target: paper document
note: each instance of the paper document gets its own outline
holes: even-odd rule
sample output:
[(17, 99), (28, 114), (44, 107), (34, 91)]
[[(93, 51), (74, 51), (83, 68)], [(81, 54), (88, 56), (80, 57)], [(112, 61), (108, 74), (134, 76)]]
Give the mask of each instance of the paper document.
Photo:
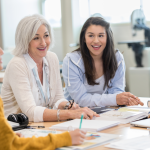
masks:
[[(121, 122), (117, 121), (113, 121), (105, 120), (89, 120), (83, 119), (82, 123), (82, 127), (81, 127), (83, 130), (90, 131), (94, 132), (103, 130), (117, 125)], [(72, 127), (74, 129), (78, 129), (80, 124), (80, 119), (76, 119), (68, 121), (67, 121), (63, 123), (57, 124), (50, 127), (50, 129), (63, 130), (68, 130), (69, 127)]]
[(110, 141), (115, 139), (119, 137), (118, 135), (108, 134), (104, 133), (92, 132), (87, 132), (86, 137), (84, 141), (81, 145), (66, 147), (64, 147), (56, 149), (57, 150), (80, 150), (87, 149), (102, 145), (107, 143), (110, 142)]
[(132, 107), (128, 106), (130, 107), (125, 107), (120, 109), (125, 110), (136, 111), (145, 112), (149, 113), (150, 112), (150, 108), (148, 107)]
[(144, 118), (148, 116), (148, 113), (147, 112), (131, 111), (126, 111), (112, 110), (113, 111), (109, 111), (101, 114), (100, 117), (96, 117), (93, 119), (98, 120), (109, 120), (116, 121), (120, 121), (120, 123), (124, 124), (129, 123), (133, 121), (134, 121)]
[(43, 137), (48, 135), (50, 133), (54, 134), (61, 133), (63, 133), (61, 131), (47, 130), (33, 129), (23, 129), (15, 132), (18, 133), (22, 133), (20, 134), (24, 137), (32, 137), (33, 136), (38, 137), (43, 136)]
[(104, 146), (106, 147), (118, 149), (125, 150), (150, 150), (150, 136), (143, 136), (139, 137), (130, 139), (118, 140), (120, 141), (109, 143), (111, 144)]

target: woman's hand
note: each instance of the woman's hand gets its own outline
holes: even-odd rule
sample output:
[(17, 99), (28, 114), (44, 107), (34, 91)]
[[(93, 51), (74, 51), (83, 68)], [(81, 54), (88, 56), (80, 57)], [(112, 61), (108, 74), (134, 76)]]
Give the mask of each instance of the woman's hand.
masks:
[(17, 133), (15, 134), (19, 137), (23, 137), (21, 133)]
[(144, 105), (143, 102), (140, 101), (140, 99), (129, 92), (122, 92), (124, 93), (117, 94), (116, 99), (117, 104), (120, 105), (126, 105), (131, 106), (140, 104), (142, 107)]
[[(60, 103), (58, 107), (58, 109), (64, 109), (64, 108), (68, 102), (69, 101), (64, 101)], [(70, 109), (69, 107), (72, 105), (69, 105), (68, 110), (69, 109), (70, 110), (74, 110), (80, 108), (79, 105), (74, 102), (72, 107)]]
[(75, 129), (77, 130), (71, 131), (69, 132), (72, 140), (72, 145), (78, 145), (83, 143), (85, 138), (86, 132), (78, 129)]
[(76, 118), (80, 119), (82, 114), (84, 115), (84, 119), (89, 119), (87, 118), (92, 119), (95, 115), (97, 117), (101, 116), (87, 107), (83, 107), (85, 108), (79, 108), (75, 110), (69, 110), (69, 119), (78, 119)]
[(74, 102), (72, 107), (68, 109), (70, 110), (74, 110), (80, 108), (79, 105)]

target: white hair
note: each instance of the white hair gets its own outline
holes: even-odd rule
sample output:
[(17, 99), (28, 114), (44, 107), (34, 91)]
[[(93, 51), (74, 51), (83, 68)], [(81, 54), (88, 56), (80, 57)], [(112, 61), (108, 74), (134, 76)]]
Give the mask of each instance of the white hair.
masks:
[(51, 41), (50, 47), (52, 47), (54, 42), (52, 29), (50, 25), (46, 19), (41, 15), (37, 14), (34, 15), (30, 16), (28, 16), (26, 17), (21, 20), (18, 25), (16, 31), (15, 38), (15, 42), (16, 46), (14, 50), (13, 49), (13, 54), (16, 56), (20, 56), (20, 55), (28, 53), (29, 44), (30, 42), (34, 37), (37, 32), (37, 31), (41, 25), (45, 25), (49, 33)]

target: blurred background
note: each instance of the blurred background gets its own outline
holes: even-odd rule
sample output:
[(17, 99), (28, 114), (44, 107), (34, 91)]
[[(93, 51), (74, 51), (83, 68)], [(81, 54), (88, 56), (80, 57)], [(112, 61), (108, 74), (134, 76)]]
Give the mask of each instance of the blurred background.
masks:
[[(67, 53), (72, 51), (76, 49), (78, 45), (79, 40), (79, 36), (81, 28), (86, 19), (95, 14), (103, 16), (106, 21), (110, 22), (114, 37), (115, 44), (115, 48), (119, 49), (123, 54), (125, 60), (126, 68), (126, 90), (138, 96), (145, 97), (150, 97), (150, 49), (149, 38), (150, 16), (150, 0), (0, 0), (0, 47), (4, 49), (3, 62), (4, 68), (6, 68), (8, 63), (13, 56), (11, 53), (15, 46), (15, 34), (16, 28), (20, 20), (24, 17), (28, 15), (36, 14), (40, 14), (44, 15), (51, 25), (53, 29), (54, 33), (55, 41), (55, 46), (50, 50), (56, 53), (60, 61), (60, 68), (62, 63), (63, 59)], [(4, 74), (4, 70), (0, 72), (0, 78), (3, 78)], [(137, 56), (138, 53), (141, 56)], [(0, 82), (2, 83), (2, 79)]]

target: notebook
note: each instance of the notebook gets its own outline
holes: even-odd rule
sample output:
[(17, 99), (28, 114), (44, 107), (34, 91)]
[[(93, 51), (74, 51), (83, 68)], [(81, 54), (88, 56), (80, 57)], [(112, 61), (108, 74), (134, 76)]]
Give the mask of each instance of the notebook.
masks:
[(139, 121), (131, 122), (130, 124), (137, 127), (143, 127), (150, 128), (150, 118), (148, 119), (141, 120)]
[[(113, 121), (105, 120), (89, 120), (83, 119), (81, 128), (86, 131), (90, 131), (94, 132), (103, 130), (117, 125), (121, 122), (117, 121)], [(71, 127), (74, 129), (78, 129), (80, 124), (80, 119), (76, 119), (68, 121), (67, 121), (63, 123), (57, 124), (50, 127), (50, 129), (63, 130), (69, 130), (70, 126)]]

